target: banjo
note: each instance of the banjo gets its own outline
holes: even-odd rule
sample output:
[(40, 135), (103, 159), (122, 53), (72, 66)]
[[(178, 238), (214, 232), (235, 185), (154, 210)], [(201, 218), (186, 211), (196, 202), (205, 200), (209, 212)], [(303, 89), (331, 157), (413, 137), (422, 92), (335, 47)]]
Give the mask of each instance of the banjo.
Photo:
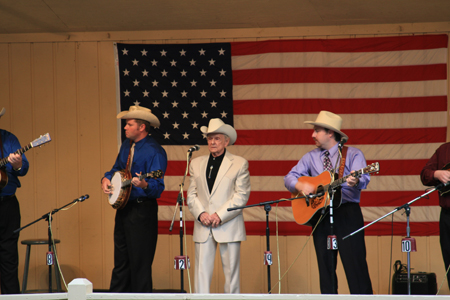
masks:
[[(112, 193), (108, 195), (108, 200), (110, 205), (115, 209), (122, 209), (127, 204), (131, 191), (132, 187), (131, 182), (132, 179), (131, 172), (125, 169), (120, 171), (115, 172), (111, 180), (111, 185), (107, 187), (111, 189)], [(152, 171), (153, 172), (143, 174), (137, 177), (141, 180), (149, 177), (152, 178), (162, 178), (162, 170)]]

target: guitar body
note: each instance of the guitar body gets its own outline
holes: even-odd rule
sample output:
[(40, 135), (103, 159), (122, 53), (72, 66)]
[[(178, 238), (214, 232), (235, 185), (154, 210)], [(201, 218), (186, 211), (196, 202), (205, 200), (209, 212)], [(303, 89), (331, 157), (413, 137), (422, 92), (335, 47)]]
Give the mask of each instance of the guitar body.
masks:
[(8, 178), (5, 168), (0, 168), (0, 191), (6, 186), (8, 182)]
[[(328, 189), (329, 185), (334, 181), (334, 176), (329, 171), (325, 171), (316, 177), (305, 176), (298, 178), (298, 181), (305, 184), (309, 184), (315, 186), (314, 194), (323, 194), (322, 196), (311, 198), (304, 198), (293, 200), (291, 203), (294, 218), (297, 223), (301, 225), (314, 226), (319, 219), (322, 209), (329, 206), (330, 197)], [(339, 186), (334, 196), (333, 203), (333, 208), (338, 208), (341, 203), (341, 191)], [(292, 197), (297, 197), (305, 194), (301, 192), (297, 195), (292, 194)]]
[(120, 171), (115, 172), (111, 180), (112, 191), (113, 193), (108, 196), (108, 200), (114, 209), (122, 209), (127, 204), (131, 191), (132, 187), (133, 186), (129, 184), (124, 186), (124, 182), (131, 180), (132, 176), (129, 170), (124, 169)]

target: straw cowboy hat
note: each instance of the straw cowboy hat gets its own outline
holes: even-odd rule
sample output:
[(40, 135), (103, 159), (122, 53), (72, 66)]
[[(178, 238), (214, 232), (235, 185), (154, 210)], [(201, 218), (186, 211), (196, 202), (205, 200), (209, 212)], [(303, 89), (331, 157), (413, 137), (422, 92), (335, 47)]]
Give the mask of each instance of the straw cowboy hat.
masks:
[(237, 138), (237, 134), (235, 129), (230, 125), (224, 123), (221, 119), (217, 118), (214, 118), (209, 121), (209, 123), (208, 127), (204, 126), (203, 126), (199, 129), (205, 134), (219, 133), (226, 134), (230, 139), (230, 145), (234, 144)]
[(347, 138), (348, 139), (347, 135), (341, 131), (340, 131), (342, 123), (342, 119), (340, 116), (330, 112), (326, 111), (321, 111), (317, 117), (315, 122), (311, 121), (306, 121), (303, 123), (307, 124), (316, 125), (321, 127), (326, 128), (338, 133), (343, 137)]
[(120, 112), (117, 116), (118, 119), (139, 119), (144, 120), (150, 122), (151, 126), (158, 128), (159, 128), (160, 124), (160, 122), (158, 118), (152, 113), (150, 109), (137, 105), (133, 106), (130, 106), (129, 110)]
[(0, 117), (4, 115), (6, 111), (5, 108), (2, 108), (1, 112), (0, 110)]

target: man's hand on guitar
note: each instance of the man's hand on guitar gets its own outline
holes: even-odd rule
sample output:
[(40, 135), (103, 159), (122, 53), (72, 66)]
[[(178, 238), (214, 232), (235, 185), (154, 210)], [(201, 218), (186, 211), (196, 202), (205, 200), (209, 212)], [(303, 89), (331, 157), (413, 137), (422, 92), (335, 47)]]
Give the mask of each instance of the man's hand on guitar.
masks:
[[(357, 185), (359, 183), (359, 179), (358, 177), (350, 176), (346, 179), (346, 181), (349, 187), (353, 187)], [(353, 175), (355, 171), (351, 171), (352, 176)]]
[(148, 187), (148, 183), (144, 180), (146, 179), (139, 180), (139, 177), (141, 174), (142, 176), (142, 172), (140, 173), (135, 173), (138, 177), (133, 177), (133, 180), (132, 178), (131, 183), (133, 186), (145, 189)]
[(302, 192), (305, 193), (307, 195), (311, 194), (315, 194), (316, 190), (316, 186), (307, 182), (300, 182), (300, 181), (296, 183), (295, 187), (298, 193)]
[(102, 189), (105, 194), (110, 194), (114, 193), (112, 191), (111, 183), (109, 179), (105, 177), (102, 180)]
[(439, 180), (441, 182), (445, 184), (446, 183), (450, 181), (450, 171), (446, 170), (436, 170), (434, 174), (434, 178)]
[(8, 158), (8, 160), (15, 171), (21, 168), (22, 166), (22, 155), (14, 153), (11, 153)]

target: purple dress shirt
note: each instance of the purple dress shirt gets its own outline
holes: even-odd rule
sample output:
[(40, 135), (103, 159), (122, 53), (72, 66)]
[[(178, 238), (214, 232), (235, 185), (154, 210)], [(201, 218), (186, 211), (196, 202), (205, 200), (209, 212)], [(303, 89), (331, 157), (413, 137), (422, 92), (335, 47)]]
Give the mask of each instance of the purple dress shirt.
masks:
[[(314, 177), (319, 175), (324, 172), (323, 162), (325, 149), (317, 148), (305, 154), (301, 159), (284, 178), (285, 186), (291, 193), (295, 193), (295, 185), (298, 181), (298, 178), (302, 176), (310, 176)], [(359, 183), (354, 187), (349, 187), (346, 183), (342, 184), (342, 203), (351, 202), (360, 203), (360, 198), (361, 190), (366, 188), (370, 181), (370, 174), (364, 174), (359, 179)], [(347, 158), (345, 163), (344, 176), (349, 175), (352, 170), (359, 170), (367, 166), (365, 158), (361, 150), (353, 147), (348, 147)], [(336, 169), (336, 163), (338, 155), (338, 144), (337, 144), (329, 150), (330, 154), (330, 159), (334, 168)], [(336, 170), (337, 173), (340, 170)]]

